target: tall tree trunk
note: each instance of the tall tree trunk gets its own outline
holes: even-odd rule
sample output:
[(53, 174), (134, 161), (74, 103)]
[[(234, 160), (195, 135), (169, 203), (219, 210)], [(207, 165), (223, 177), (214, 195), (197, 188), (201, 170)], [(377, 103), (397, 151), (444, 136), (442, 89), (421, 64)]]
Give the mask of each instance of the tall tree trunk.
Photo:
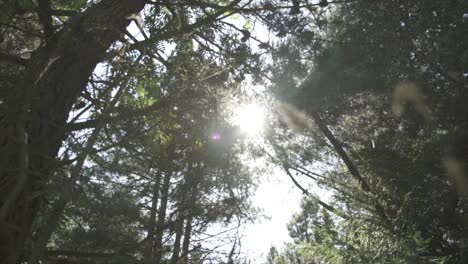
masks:
[(161, 173), (159, 170), (156, 175), (154, 186), (153, 185), (152, 202), (150, 212), (150, 217), (148, 222), (147, 235), (148, 242), (146, 244), (145, 252), (143, 257), (144, 263), (152, 263), (154, 244), (156, 225), (156, 218), (158, 209), (157, 207), (159, 198), (159, 194), (161, 181)]
[[(190, 177), (188, 172), (192, 171), (194, 165), (189, 161), (187, 173), (184, 178), (184, 183), (181, 187), (178, 210), (178, 213), (175, 234), (176, 235), (171, 260), (171, 264), (175, 264), (179, 262), (180, 256), (182, 237), (184, 234), (184, 223), (186, 219), (189, 214), (189, 207), (190, 201), (189, 201), (191, 186)], [(184, 257), (184, 255), (181, 256)]]
[(85, 88), (89, 78), (95, 67), (102, 59), (110, 45), (118, 40), (129, 23), (128, 16), (141, 10), (145, 4), (146, 0), (103, 0), (83, 12), (70, 19), (66, 26), (54, 36), (54, 41), (36, 51), (32, 56), (15, 91), (5, 102), (8, 112), (0, 112), (0, 180), (2, 187), (0, 191), (0, 263), (18, 263), (25, 253), (25, 239), (30, 236), (32, 221), (39, 208), (44, 185), (50, 175), (54, 173), (56, 166), (55, 159), (65, 135), (65, 126), (70, 110), (80, 94)]
[(184, 238), (182, 248), (183, 263), (188, 263), (188, 259), (190, 242), (192, 230), (192, 223), (193, 219), (191, 215), (189, 215), (186, 221), (186, 223), (184, 233)]
[(166, 172), (164, 176), (163, 185), (161, 191), (161, 199), (159, 208), (158, 213), (158, 217), (156, 225), (155, 238), (153, 251), (154, 253), (154, 259), (153, 263), (160, 263), (162, 256), (162, 243), (164, 231), (165, 221), (169, 192), (171, 173)]
[(185, 204), (185, 217), (187, 218), (184, 233), (184, 240), (183, 240), (181, 256), (183, 257), (183, 263), (188, 263), (188, 259), (190, 242), (192, 233), (192, 225), (194, 213), (194, 209), (195, 203), (197, 197), (198, 189), (198, 185), (200, 181), (201, 173), (201, 165), (199, 162), (192, 175), (189, 174), (187, 178), (186, 178), (188, 186), (190, 190), (189, 200)]
[(175, 240), (173, 248), (173, 250), (171, 258), (171, 264), (175, 264), (178, 262), (180, 255), (179, 256), (180, 252), (181, 241), (183, 230), (183, 224), (184, 222), (183, 215), (179, 215), (179, 219), (177, 221), (175, 233)]

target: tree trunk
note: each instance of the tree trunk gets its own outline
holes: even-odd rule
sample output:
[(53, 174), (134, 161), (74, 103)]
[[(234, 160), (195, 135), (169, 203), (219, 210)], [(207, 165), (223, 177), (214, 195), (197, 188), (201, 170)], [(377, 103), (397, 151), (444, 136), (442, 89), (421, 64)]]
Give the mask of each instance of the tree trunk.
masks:
[[(171, 260), (171, 264), (179, 263), (179, 260), (181, 257), (184, 258), (184, 255), (180, 256), (182, 237), (184, 234), (184, 223), (190, 213), (189, 208), (191, 201), (189, 201), (190, 197), (191, 184), (190, 177), (185, 176), (185, 183), (181, 187), (178, 210), (178, 213), (175, 234), (176, 235)], [(188, 171), (192, 171), (193, 167), (193, 163), (188, 163)]]
[(190, 241), (192, 233), (192, 225), (194, 213), (195, 202), (197, 197), (198, 189), (198, 185), (200, 181), (201, 173), (201, 166), (199, 162), (194, 170), (193, 174), (186, 178), (188, 187), (190, 188), (190, 193), (189, 198), (186, 204), (185, 213), (185, 217), (187, 218), (184, 233), (184, 238), (182, 246), (182, 250), (181, 255), (183, 259), (182, 263), (188, 263), (189, 257), (189, 251)]
[(86, 87), (89, 78), (95, 67), (102, 59), (109, 47), (122, 36), (124, 30), (130, 22), (127, 17), (131, 14), (138, 12), (144, 7), (146, 0), (103, 0), (83, 12), (70, 19), (66, 26), (54, 36), (54, 41), (34, 52), (24, 72), (22, 80), (17, 84), (15, 91), (4, 103), (8, 112), (0, 113), (0, 180), (2, 188), (0, 194), (0, 263), (16, 263), (25, 258), (25, 241), (30, 235), (33, 219), (39, 208), (44, 185), (56, 168), (55, 160), (62, 142), (66, 135), (64, 129), (69, 112), (80, 94)]
[(171, 173), (166, 172), (164, 177), (163, 184), (161, 191), (161, 199), (159, 208), (158, 213), (158, 217), (156, 227), (154, 246), (153, 250), (154, 254), (154, 259), (153, 263), (160, 263), (162, 256), (162, 243), (164, 231), (165, 221), (169, 192)]
[(189, 215), (186, 221), (186, 224), (184, 232), (184, 238), (182, 248), (183, 263), (188, 263), (189, 256), (189, 251), (190, 241), (192, 229), (192, 221), (193, 219), (191, 215)]
[(175, 264), (178, 262), (180, 255), (179, 257), (180, 251), (181, 241), (183, 230), (183, 226), (184, 220), (182, 215), (179, 215), (179, 220), (178, 218), (176, 228), (175, 232), (176, 232), (175, 240), (173, 248), (173, 250), (171, 258), (171, 264)]
[(161, 173), (162, 172), (158, 171), (156, 177), (153, 189), (152, 199), (152, 203), (151, 208), (147, 231), (148, 233), (147, 237), (148, 241), (146, 244), (145, 252), (143, 257), (144, 263), (152, 263), (154, 244), (156, 225), (157, 206), (159, 198), (159, 192), (161, 181)]

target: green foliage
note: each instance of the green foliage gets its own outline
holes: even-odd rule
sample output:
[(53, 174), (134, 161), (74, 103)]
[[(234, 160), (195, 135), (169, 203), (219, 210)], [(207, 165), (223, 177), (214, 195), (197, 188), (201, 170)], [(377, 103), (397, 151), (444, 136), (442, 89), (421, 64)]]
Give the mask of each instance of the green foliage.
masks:
[[(295, 242), (294, 252), (309, 263), (466, 263), (467, 228), (465, 215), (466, 197), (458, 186), (464, 181), (453, 182), (446, 161), (457, 155), (456, 167), (466, 166), (466, 146), (462, 138), (466, 138), (467, 118), (460, 115), (463, 108), (459, 103), (468, 99), (462, 84), (465, 80), (463, 67), (466, 63), (459, 59), (466, 54), (458, 48), (465, 43), (466, 25), (462, 18), (466, 4), (462, 1), (443, 2), (433, 1), (384, 1), (380, 2), (359, 1), (335, 7), (329, 15), (322, 17), (321, 28), (313, 31), (297, 31), (293, 36), (277, 46), (277, 67), (272, 72), (276, 78), (271, 88), (278, 98), (297, 107), (294, 111), (311, 119), (306, 119), (305, 146), (281, 143), (281, 138), (291, 132), (278, 130), (273, 143), (280, 153), (289, 153), (280, 157), (280, 162), (287, 161), (292, 170), (297, 169), (300, 175), (312, 176), (305, 169), (314, 171), (321, 167), (322, 177), (316, 176), (315, 183), (333, 196), (325, 202), (334, 206), (340, 214), (305, 199), (300, 212), (294, 215), (289, 226), (290, 233)], [(363, 179), (358, 181), (343, 163), (343, 153), (339, 154), (336, 147), (319, 143), (320, 129), (308, 123), (325, 124), (342, 147)], [(308, 157), (302, 154), (308, 151), (314, 153)], [(327, 153), (326, 157), (317, 157), (319, 153)], [(325, 219), (329, 219), (331, 225), (324, 225)], [(328, 160), (327, 166), (323, 166), (323, 160)], [(362, 186), (363, 181), (370, 187)]]

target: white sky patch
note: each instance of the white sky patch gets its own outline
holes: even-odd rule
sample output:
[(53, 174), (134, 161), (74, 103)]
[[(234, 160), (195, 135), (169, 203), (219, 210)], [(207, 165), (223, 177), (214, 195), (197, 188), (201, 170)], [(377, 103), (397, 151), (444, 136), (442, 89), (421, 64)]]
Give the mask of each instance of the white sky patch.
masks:
[(128, 32), (137, 40), (139, 41), (143, 41), (145, 39), (143, 35), (135, 22), (136, 21), (132, 21), (128, 27), (127, 28)]
[(244, 236), (241, 241), (243, 254), (247, 256), (253, 263), (264, 263), (266, 255), (272, 245), (281, 248), (285, 242), (292, 242), (287, 229), (287, 224), (291, 218), (293, 213), (299, 211), (300, 207), (300, 201), (302, 194), (291, 182), (281, 169), (275, 168), (271, 176), (263, 175), (264, 179), (260, 180), (259, 186), (253, 199), (253, 205), (263, 209), (263, 213), (266, 217), (253, 224), (247, 225), (244, 232)]

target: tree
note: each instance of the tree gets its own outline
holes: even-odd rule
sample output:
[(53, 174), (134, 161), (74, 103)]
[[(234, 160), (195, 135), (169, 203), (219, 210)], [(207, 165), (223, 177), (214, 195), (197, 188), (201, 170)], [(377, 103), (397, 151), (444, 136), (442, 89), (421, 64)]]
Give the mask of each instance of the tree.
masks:
[[(2, 73), (7, 77), (2, 82), (1, 105), (1, 156), (0, 160), (2, 188), (0, 218), (2, 225), (0, 253), (4, 262), (15, 263), (27, 257), (33, 223), (44, 206), (43, 198), (48, 189), (48, 185), (61, 166), (57, 159), (64, 142), (84, 129), (103, 127), (108, 123), (120, 119), (130, 118), (159, 110), (165, 105), (163, 101), (110, 118), (114, 111), (100, 112), (100, 103), (113, 97), (112, 91), (102, 98), (95, 97), (110, 79), (90, 78), (98, 63), (115, 65), (118, 60), (137, 61), (143, 58), (146, 66), (171, 68), (159, 51), (164, 41), (187, 37), (205, 40), (206, 36), (196, 30), (222, 25), (218, 20), (228, 11), (234, 12), (239, 0), (229, 4), (201, 2), (195, 5), (188, 2), (183, 4), (157, 3), (141, 0), (104, 0), (96, 4), (83, 1), (7, 1), (1, 5), (6, 15), (2, 20)], [(219, 33), (219, 39), (205, 47), (206, 54), (214, 53), (213, 47), (223, 40), (231, 49), (228, 57), (238, 58), (231, 66), (242, 64), (247, 55), (245, 47), (240, 54), (240, 42), (233, 47), (237, 35), (215, 27), (210, 34)], [(75, 123), (68, 120), (71, 113), (84, 106), (95, 113), (89, 121)], [(146, 39), (139, 42), (125, 30), (131, 21), (135, 21)], [(145, 28), (138, 13), (146, 7), (147, 19)], [(128, 85), (133, 85), (135, 80), (130, 77)], [(109, 84), (111, 91), (116, 88)], [(127, 71), (121, 68), (120, 74)]]
[[(251, 210), (248, 200), (252, 183), (248, 173), (236, 157), (235, 142), (213, 142), (207, 137), (204, 123), (210, 120), (192, 120), (202, 118), (198, 111), (210, 112), (205, 107), (211, 108), (210, 104), (204, 104), (188, 111), (177, 111), (178, 118), (161, 123), (158, 119), (159, 126), (142, 136), (126, 141), (125, 145), (116, 147), (110, 152), (105, 152), (90, 156), (91, 165), (77, 191), (81, 194), (69, 204), (65, 212), (61, 226), (57, 229), (45, 254), (46, 259), (53, 261), (67, 260), (72, 261), (119, 261), (124, 258), (130, 261), (185, 263), (197, 258), (215, 258), (217, 253), (213, 251), (203, 243), (204, 232), (217, 223), (228, 224), (234, 221), (241, 221)], [(112, 195), (114, 202), (110, 203), (103, 199), (110, 194), (119, 193), (123, 187), (127, 196), (134, 197), (127, 204), (127, 209)], [(127, 131), (110, 127), (102, 141), (106, 141), (106, 137), (115, 138), (121, 137), (118, 133)], [(43, 225), (47, 226), (51, 223), (45, 219)], [(122, 228), (122, 224), (128, 224), (130, 228)], [(223, 240), (221, 235), (213, 236)], [(224, 235), (232, 235), (229, 231)], [(150, 125), (151, 121), (143, 124)]]
[[(466, 220), (462, 213), (466, 205), (464, 187), (461, 174), (454, 175), (452, 169), (466, 166), (465, 146), (466, 118), (459, 115), (464, 109), (459, 100), (466, 100), (466, 95), (462, 88), (463, 76), (460, 43), (467, 42), (459, 36), (466, 30), (461, 9), (466, 8), (466, 4), (459, 1), (448, 3), (414, 1), (410, 2), (391, 1), (381, 2), (358, 1), (333, 8), (328, 16), (322, 16), (323, 22), (313, 35), (325, 37), (328, 42), (306, 41), (302, 31), (283, 40), (278, 49), (283, 48), (284, 54), (278, 53), (279, 67), (273, 70), (273, 76), (281, 76), (273, 86), (278, 98), (295, 106), (282, 106), (285, 117), (283, 122), (296, 129), (308, 145), (280, 143), (281, 132), (273, 136), (277, 159), (281, 166), (313, 179), (315, 183), (333, 194), (331, 213), (336, 212), (334, 222), (339, 224), (331, 243), (310, 243), (305, 233), (306, 220), (296, 225), (299, 242), (309, 246), (305, 253), (324, 258), (338, 256), (332, 262), (433, 262), (462, 263), (466, 261)], [(328, 160), (325, 172), (315, 173), (323, 160)], [(447, 165), (447, 160), (459, 165)]]
[(57, 34), (51, 35), (52, 21), (49, 1), (39, 1), (39, 20), (45, 29), (43, 46), (33, 53), (22, 70), (21, 79), (14, 83), (15, 89), (10, 91), (2, 99), (3, 108), (9, 111), (2, 111), (1, 139), (2, 153), (0, 160), (2, 182), (4, 182), (3, 188), (10, 191), (2, 192), (0, 218), (3, 223), (2, 242), (2, 256), (6, 262), (14, 263), (18, 260), (33, 220), (39, 208), (39, 199), (30, 197), (32, 193), (44, 191), (44, 184), (55, 166), (54, 159), (57, 155), (65, 134), (65, 127), (68, 115), (81, 92), (85, 89), (89, 77), (97, 64), (105, 54), (110, 45), (116, 41), (130, 21), (126, 17), (139, 11), (144, 7), (145, 1), (118, 1), (108, 0), (92, 6), (85, 13), (80, 14), (69, 20)]

